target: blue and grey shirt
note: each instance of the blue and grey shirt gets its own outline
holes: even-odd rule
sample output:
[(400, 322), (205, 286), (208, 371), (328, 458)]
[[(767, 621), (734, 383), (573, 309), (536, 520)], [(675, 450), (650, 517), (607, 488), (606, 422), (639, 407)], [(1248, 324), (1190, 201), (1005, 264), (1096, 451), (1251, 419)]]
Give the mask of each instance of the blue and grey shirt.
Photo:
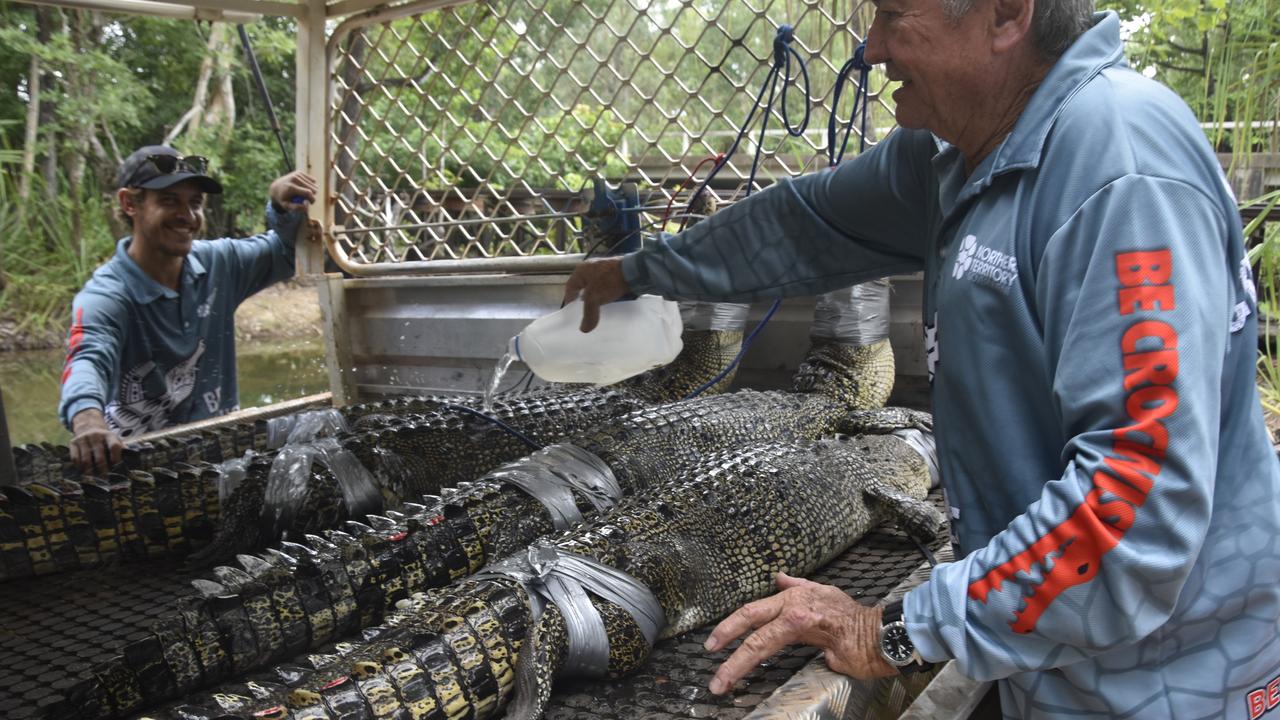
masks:
[(1280, 468), (1266, 431), (1255, 384), (1256, 299), (1234, 198), (1193, 114), (1173, 93), (1126, 67), (1116, 14), (1104, 14), (1056, 63), (1003, 143), (969, 174), (958, 151), (923, 131), (900, 130), (841, 167), (777, 185), (625, 260), (622, 269), (633, 290), (679, 298), (742, 301), (819, 292), (889, 274), (924, 270), (926, 330), (937, 446), (960, 561), (936, 567), (930, 580), (907, 595), (904, 614), (912, 639), (928, 660), (955, 659), (972, 678), (1001, 679), (1002, 707), (1010, 717), (1280, 718)]
[(225, 414), (238, 408), (234, 314), (241, 302), (260, 290), (294, 273), (294, 243), (298, 228), (306, 217), (304, 212), (277, 213), (268, 202), (268, 232), (248, 238), (196, 241), (184, 262), (177, 291), (152, 280), (127, 253), (132, 238), (120, 239), (114, 256), (99, 268), (74, 299), (59, 413), (66, 426), (77, 413), (88, 408), (102, 409), (110, 425), (124, 440), (172, 425)]

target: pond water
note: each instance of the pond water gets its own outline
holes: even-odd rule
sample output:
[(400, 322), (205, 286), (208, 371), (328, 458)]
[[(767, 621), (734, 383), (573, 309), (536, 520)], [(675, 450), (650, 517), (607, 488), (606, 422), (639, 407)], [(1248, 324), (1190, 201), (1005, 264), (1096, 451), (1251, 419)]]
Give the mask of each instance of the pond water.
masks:
[[(15, 445), (45, 441), (64, 445), (70, 436), (57, 417), (64, 350), (51, 350), (0, 354), (0, 383), (11, 441)], [(260, 341), (253, 343), (237, 343), (237, 354), (240, 404), (242, 408), (255, 407), (329, 390), (324, 363), (324, 352), (321, 339), (280, 341)]]

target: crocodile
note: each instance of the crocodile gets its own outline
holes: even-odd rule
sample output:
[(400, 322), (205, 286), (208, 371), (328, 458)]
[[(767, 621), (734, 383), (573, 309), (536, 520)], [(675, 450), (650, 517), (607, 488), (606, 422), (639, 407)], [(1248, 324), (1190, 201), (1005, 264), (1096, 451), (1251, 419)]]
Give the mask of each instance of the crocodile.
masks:
[[(66, 448), (47, 444), (17, 448), (20, 482), (0, 492), (0, 581), (85, 567), (102, 562), (202, 551), (195, 560), (229, 558), (231, 551), (258, 549), (287, 529), (298, 535), (325, 528), (353, 515), (342, 505), (337, 481), (325, 468), (315, 467), (297, 522), (290, 528), (262, 527), (258, 519), (274, 444), (269, 421), (258, 420), (134, 445), (126, 449), (126, 462), (105, 478), (81, 475), (71, 464)], [(396, 465), (380, 476), (396, 480), (396, 487), (383, 487), (386, 504), (480, 475), (503, 462), (524, 455), (529, 449), (497, 426), (471, 413), (481, 403), (473, 397), (425, 396), (373, 402), (346, 408), (343, 419), (364, 432), (343, 436), (359, 459), (373, 469)], [(673, 363), (609, 387), (553, 387), (496, 402), (492, 415), (525, 433), (551, 440), (590, 427), (641, 407), (681, 397), (714, 379), (706, 393), (722, 392), (733, 380), (733, 370), (726, 371), (741, 345), (742, 332), (685, 330), (685, 347)], [(249, 477), (226, 501), (229, 506), (222, 512), (211, 463), (242, 456), (247, 451), (258, 454)], [(133, 518), (166, 518), (163, 534), (150, 521), (135, 532)], [(63, 522), (93, 531), (68, 538), (60, 529)], [(93, 512), (82, 522), (86, 509), (112, 508), (111, 512)]]
[[(605, 388), (555, 387), (540, 389), (496, 409), (501, 420), (520, 426), (527, 433), (551, 435), (560, 419), (571, 431), (644, 405), (666, 402), (684, 397), (729, 367), (741, 345), (743, 334), (740, 330), (685, 330), (682, 335), (684, 348), (672, 363)], [(266, 452), (279, 446), (272, 442), (273, 420), (230, 423), (199, 432), (171, 435), (128, 445), (119, 472), (170, 467), (175, 463), (220, 462), (243, 456), (246, 451)], [(484, 440), (475, 452), (464, 456), (469, 460), (483, 455), (482, 448), (501, 457), (504, 447), (509, 454), (494, 464), (525, 454), (519, 445), (506, 445), (506, 439), (486, 432), (490, 427), (457, 407), (480, 409), (481, 401), (475, 396), (426, 395), (398, 397), (353, 405), (340, 409), (345, 422), (361, 427), (378, 427), (388, 418), (422, 415), (429, 419), (423, 428), (456, 430), (463, 436), (449, 441)], [(32, 482), (55, 483), (64, 480), (81, 480), (84, 476), (71, 462), (68, 447), (45, 443), (14, 447), (17, 484), (25, 485)], [(732, 383), (736, 369), (728, 371), (704, 392), (722, 392)], [(475, 477), (473, 464), (456, 470), (467, 479)], [(449, 468), (446, 454), (441, 467)], [(599, 396), (613, 400), (593, 402)]]
[[(877, 428), (848, 405), (866, 398), (862, 384), (847, 377), (851, 370), (874, 367), (880, 355), (875, 348), (864, 348), (860, 359), (845, 366), (815, 358), (802, 378), (819, 392), (803, 393), (745, 391), (693, 399), (637, 411), (601, 429), (499, 468), (485, 477), (383, 516), (371, 514), (368, 525), (347, 522), (349, 532), (333, 531), (307, 536), (305, 544), (289, 542), (261, 557), (239, 555), (240, 568), (217, 567), (214, 579), (198, 582), (199, 596), (185, 601), (185, 616), (206, 618), (199, 625), (168, 623), (170, 635), (192, 637), (209, 632), (225, 647), (239, 648), (218, 672), (205, 670), (201, 683), (224, 679), (285, 658), (299, 649), (277, 632), (251, 632), (243, 629), (275, 627), (270, 611), (250, 612), (251, 607), (270, 608), (262, 599), (284, 594), (300, 603), (308, 620), (316, 619), (309, 636), (311, 648), (374, 624), (397, 601), (418, 590), (443, 586), (480, 569), (485, 563), (521, 549), (540, 537), (607, 508), (612, 501), (680, 480), (690, 468), (720, 450), (763, 441), (810, 441), (833, 433), (852, 422)], [(568, 503), (546, 504), (529, 493), (528, 478), (538, 483), (568, 474), (593, 475), (616, 487), (609, 503), (592, 497), (590, 481), (566, 492)], [(878, 422), (913, 423), (911, 411), (896, 409), (871, 412)], [(126, 667), (138, 669), (142, 657), (157, 665), (160, 647), (148, 640), (150, 649), (136, 649)], [(154, 701), (173, 697), (158, 690), (147, 696)], [(173, 686), (168, 693), (193, 689)]]
[[(697, 628), (770, 591), (775, 572), (804, 575), (827, 563), (877, 524), (893, 519), (919, 539), (933, 541), (942, 519), (924, 497), (931, 483), (928, 462), (911, 445), (894, 435), (860, 435), (794, 443), (770, 441), (712, 453), (681, 480), (624, 500), (609, 513), (492, 564), (479, 574), (448, 587), (416, 593), (356, 641), (338, 646), (338, 653), (317, 655), (181, 701), (146, 718), (493, 717), (505, 709), (509, 718), (539, 718), (557, 676), (578, 674), (617, 677), (639, 668), (655, 641)], [(150, 674), (105, 670), (67, 699), (77, 708), (131, 713), (150, 700), (149, 688), (172, 685), (195, 671), (181, 664), (193, 654), (172, 652), (150, 665)], [(589, 606), (564, 607), (565, 596), (589, 597)], [(599, 615), (594, 628), (580, 618)], [(565, 583), (571, 585), (568, 594), (553, 589)]]

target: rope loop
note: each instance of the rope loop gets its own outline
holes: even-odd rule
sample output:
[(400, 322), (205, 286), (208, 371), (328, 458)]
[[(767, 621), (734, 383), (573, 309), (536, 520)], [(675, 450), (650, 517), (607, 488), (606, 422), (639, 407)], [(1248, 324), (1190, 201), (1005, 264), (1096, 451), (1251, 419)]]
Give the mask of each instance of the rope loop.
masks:
[[(833, 167), (839, 164), (846, 150), (853, 124), (861, 108), (860, 151), (865, 150), (866, 142), (866, 126), (867, 108), (869, 104), (869, 74), (871, 67), (865, 60), (866, 41), (858, 46), (853, 55), (844, 65), (839, 72), (833, 89), (832, 108), (828, 123), (828, 138), (827, 149), (829, 165)], [(839, 133), (838, 105), (845, 86), (854, 72), (858, 72), (858, 78), (853, 107), (848, 120), (843, 123), (844, 136), (836, 146)]]
[(788, 52), (791, 49), (790, 44), (794, 39), (794, 27), (788, 24), (783, 24), (777, 29), (773, 45), (774, 53), (774, 67), (779, 68), (785, 65), (789, 59)]

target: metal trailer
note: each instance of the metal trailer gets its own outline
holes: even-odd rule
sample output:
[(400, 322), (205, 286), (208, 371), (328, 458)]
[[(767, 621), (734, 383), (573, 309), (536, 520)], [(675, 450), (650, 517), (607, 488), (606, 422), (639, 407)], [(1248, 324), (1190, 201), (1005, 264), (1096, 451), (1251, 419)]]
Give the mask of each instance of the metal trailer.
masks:
[[(564, 279), (595, 242), (584, 189), (593, 177), (636, 185), (644, 223), (662, 227), (665, 207), (681, 211), (681, 187), (703, 159), (727, 150), (770, 67), (774, 31), (783, 22), (796, 26), (795, 48), (808, 59), (816, 124), (828, 117), (836, 75), (870, 24), (867, 0), (756, 0), (743, 4), (690, 0), (514, 0), (510, 2), (325, 0), (35, 0), (96, 10), (241, 23), (269, 14), (297, 21), (295, 158), (321, 187), (308, 231), (298, 245), (298, 272), (317, 276), (333, 404), (341, 405), (390, 393), (480, 389), (509, 338), (528, 321), (558, 306)], [(832, 673), (809, 651), (793, 650), (752, 675), (748, 687), (727, 699), (710, 698), (703, 689), (716, 660), (700, 649), (706, 632), (661, 644), (646, 672), (620, 681), (573, 684), (558, 695), (550, 717), (895, 717), (966, 717), (987, 689), (945, 667), (933, 681), (860, 683)], [(100, 659), (145, 626), (146, 614), (183, 585), (188, 577), (170, 566), (122, 572), (99, 570), (11, 585), (0, 601), (9, 636), (0, 659), (7, 677), (21, 677), (0, 695), (0, 716), (29, 718), (66, 679), (51, 672), (66, 657)], [(868, 602), (919, 583), (927, 566), (904, 537), (885, 529), (869, 537), (818, 575)], [(784, 387), (804, 348), (813, 301), (787, 300), (744, 358), (738, 384), (758, 388)], [(895, 278), (890, 327), (900, 377), (893, 402), (923, 406), (925, 373), (918, 276)], [(827, 141), (820, 128), (789, 138), (777, 129), (766, 133), (756, 186), (824, 167)], [(712, 186), (722, 203), (746, 192), (757, 135), (750, 134)], [(892, 117), (879, 96), (887, 80), (873, 72), (869, 96), (875, 107), (867, 143), (886, 132)], [(948, 551), (944, 531), (933, 548), (943, 558)]]

